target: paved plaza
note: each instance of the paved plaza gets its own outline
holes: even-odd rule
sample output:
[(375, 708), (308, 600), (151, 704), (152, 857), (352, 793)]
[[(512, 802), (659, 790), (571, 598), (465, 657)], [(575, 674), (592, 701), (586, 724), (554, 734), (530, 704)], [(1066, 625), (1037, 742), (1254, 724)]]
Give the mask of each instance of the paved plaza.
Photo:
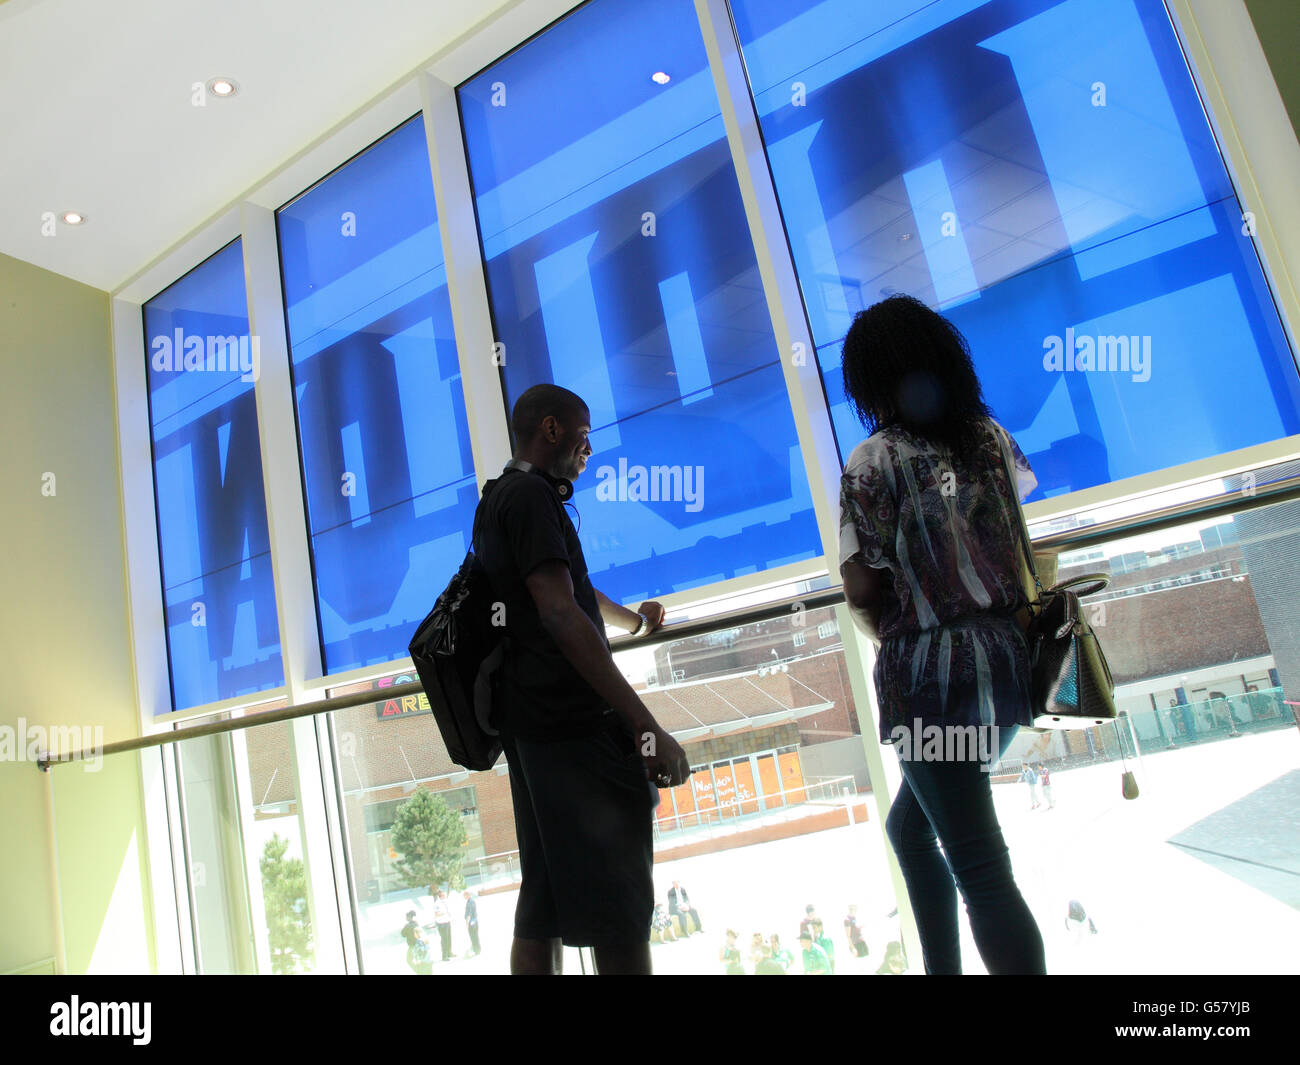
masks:
[[(1300, 733), (1291, 729), (1147, 755), (1135, 768), (1143, 794), (1133, 802), (1123, 799), (1118, 761), (1054, 772), (1053, 809), (1031, 810), (1026, 785), (1012, 782), (995, 785), (995, 799), (1019, 882), (1043, 932), (1050, 973), (1289, 974), (1300, 972), (1300, 749)], [(653, 947), (656, 972), (664, 974), (720, 974), (719, 952), (726, 927), (735, 929), (743, 953), (754, 932), (777, 933), (798, 958), (797, 929), (806, 904), (813, 903), (835, 945), (837, 973), (875, 973), (889, 941), (899, 936), (880, 825), (871, 822), (659, 864), (655, 871), (657, 897), (663, 900), (674, 878), (684, 883), (703, 918), (705, 933)], [(506, 892), (479, 897), (483, 955), (434, 965), (435, 975), (507, 972), (515, 893)], [(399, 899), (363, 908), (365, 967), (370, 972), (408, 973), (399, 932), (412, 901)], [(870, 947), (869, 958), (850, 958), (841, 922), (853, 902)], [(1098, 933), (1067, 929), (1065, 919), (1071, 899), (1082, 902)], [(984, 972), (963, 917), (963, 957), (967, 973)], [(452, 945), (458, 955), (469, 948), (457, 901)], [(566, 971), (580, 972), (577, 951), (566, 951)], [(432, 920), (429, 899), (418, 900), (423, 920)]]

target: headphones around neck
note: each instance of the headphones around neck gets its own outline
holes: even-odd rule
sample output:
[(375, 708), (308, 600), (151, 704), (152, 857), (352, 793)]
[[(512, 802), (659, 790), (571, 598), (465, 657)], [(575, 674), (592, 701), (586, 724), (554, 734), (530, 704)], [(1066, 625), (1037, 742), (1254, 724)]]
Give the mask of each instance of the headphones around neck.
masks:
[(546, 471), (527, 461), (513, 458), (506, 463), (503, 471), (513, 469), (525, 472), (535, 472), (544, 478), (553, 486), (562, 502), (567, 502), (572, 498), (574, 489), (572, 482), (566, 479), (554, 477)]

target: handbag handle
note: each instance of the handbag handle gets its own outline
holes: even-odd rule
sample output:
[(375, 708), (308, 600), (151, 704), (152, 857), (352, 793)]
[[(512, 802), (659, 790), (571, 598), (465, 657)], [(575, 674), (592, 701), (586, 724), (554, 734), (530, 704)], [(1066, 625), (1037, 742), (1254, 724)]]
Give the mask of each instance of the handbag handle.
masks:
[[(1040, 602), (1044, 592), (1037, 572), (1031, 540), (1019, 499), (1013, 461), (1000, 433), (993, 429), (997, 436), (1005, 473), (1012, 493), (1018, 519), (1017, 526), (1019, 530), (1021, 546), (1026, 558), (1029, 570), (1033, 577), (1038, 599), (1034, 602)], [(1105, 573), (1089, 573), (1070, 578), (1053, 586), (1052, 591), (1072, 590), (1076, 596), (1083, 598), (1101, 591), (1110, 584), (1110, 575)]]
[(1053, 589), (1057, 591), (1072, 590), (1077, 597), (1082, 598), (1095, 594), (1103, 590), (1109, 585), (1111, 578), (1109, 574), (1101, 572), (1085, 574), (1070, 578), (1055, 585)]

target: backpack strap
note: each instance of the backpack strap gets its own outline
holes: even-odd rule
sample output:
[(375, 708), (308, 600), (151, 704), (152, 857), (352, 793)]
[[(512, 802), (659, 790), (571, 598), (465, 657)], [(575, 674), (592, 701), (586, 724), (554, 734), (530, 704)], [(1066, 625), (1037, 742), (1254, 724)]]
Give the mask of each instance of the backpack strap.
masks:
[(477, 538), (477, 533), (482, 512), (482, 506), (488, 497), (494, 487), (500, 479), (500, 477), (486, 481), (481, 492), (479, 504), (477, 504), (472, 526), (470, 551), (473, 552), (473, 546)]

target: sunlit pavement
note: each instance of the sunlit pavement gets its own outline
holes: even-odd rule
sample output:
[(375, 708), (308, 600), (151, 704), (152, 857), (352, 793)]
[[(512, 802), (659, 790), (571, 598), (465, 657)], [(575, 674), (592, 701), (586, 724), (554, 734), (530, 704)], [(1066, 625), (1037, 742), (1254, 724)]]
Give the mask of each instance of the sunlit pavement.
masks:
[[(1300, 767), (1300, 734), (1293, 730), (1233, 739), (1130, 761), (1143, 793), (1134, 801), (1123, 800), (1118, 761), (1053, 773), (1054, 809), (1030, 810), (1027, 786), (1014, 782), (995, 785), (995, 799), (1019, 883), (1043, 931), (1050, 973), (1289, 974), (1300, 972), (1300, 911), (1222, 869), (1239, 863), (1208, 861), (1167, 841), (1193, 825)], [(663, 902), (674, 878), (684, 883), (704, 922), (705, 932), (651, 948), (659, 974), (721, 974), (719, 955), (728, 926), (738, 933), (737, 943), (747, 961), (752, 933), (778, 933), (795, 958), (792, 973), (801, 972), (798, 929), (806, 904), (814, 903), (835, 946), (836, 973), (874, 973), (897, 930), (878, 821), (659, 864), (655, 868), (656, 897)], [(515, 893), (506, 892), (478, 898), (483, 955), (434, 963), (434, 975), (507, 972)], [(369, 907), (363, 935), (367, 972), (409, 973), (399, 932), (410, 901), (399, 900)], [(852, 901), (871, 950), (865, 959), (851, 958), (842, 922)], [(1069, 900), (1081, 901), (1099, 932), (1066, 929)], [(458, 955), (470, 949), (459, 902), (453, 899), (453, 948)], [(967, 973), (984, 973), (963, 915), (963, 959)], [(566, 949), (566, 973), (580, 973), (578, 952)], [(427, 898), (420, 903), (423, 921), (432, 920)], [(426, 933), (438, 957), (437, 933)], [(1290, 828), (1291, 839), (1300, 832), (1296, 817)]]

